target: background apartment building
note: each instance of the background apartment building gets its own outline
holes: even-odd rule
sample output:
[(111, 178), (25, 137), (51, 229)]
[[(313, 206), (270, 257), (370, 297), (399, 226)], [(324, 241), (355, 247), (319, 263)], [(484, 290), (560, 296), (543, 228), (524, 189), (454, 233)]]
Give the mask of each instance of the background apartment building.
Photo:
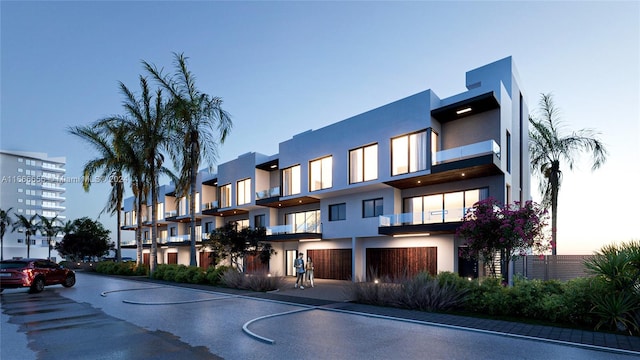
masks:
[[(13, 151), (0, 150), (0, 176), (2, 183), (0, 194), (0, 208), (6, 211), (11, 208), (10, 215), (13, 221), (17, 220), (15, 215), (22, 215), (29, 219), (36, 214), (35, 222), (40, 222), (39, 216), (44, 216), (50, 220), (56, 217), (62, 222), (66, 221), (64, 214), (65, 191), (63, 179), (65, 174), (66, 159), (62, 157), (49, 157), (44, 153)], [(3, 242), (3, 254), (5, 259), (27, 257), (27, 241), (24, 229), (17, 228), (13, 233), (11, 225), (6, 231)], [(49, 255), (48, 240), (38, 232), (30, 237), (30, 257), (47, 258)], [(51, 257), (55, 260), (58, 256), (57, 251), (51, 250)], [(61, 235), (51, 241), (61, 241)], [(60, 221), (57, 225), (61, 225)]]
[[(301, 251), (314, 260), (316, 278), (339, 279), (363, 279), (372, 277), (413, 275), (421, 271), (437, 272), (450, 271), (466, 276), (478, 276), (478, 265), (459, 257), (459, 249), (465, 243), (454, 235), (465, 213), (476, 202), (491, 196), (504, 203), (530, 200), (530, 180), (528, 146), (528, 111), (512, 59), (508, 57), (465, 73), (467, 91), (441, 100), (433, 90), (427, 90), (316, 130), (309, 130), (279, 144), (279, 153), (271, 156), (250, 152), (218, 166), (216, 174), (201, 171), (197, 199), (198, 241), (212, 230), (232, 221), (242, 227), (266, 227), (268, 240), (277, 252), (267, 265), (256, 264), (255, 259), (245, 259), (245, 270), (250, 271), (262, 268), (276, 274), (294, 276), (293, 261)], [(159, 262), (189, 264), (189, 215), (185, 199), (177, 199), (169, 186), (161, 191), (159, 212)], [(137, 226), (132, 206), (133, 198), (125, 202), (125, 229), (134, 230)], [(198, 246), (200, 266), (207, 267), (207, 246)]]

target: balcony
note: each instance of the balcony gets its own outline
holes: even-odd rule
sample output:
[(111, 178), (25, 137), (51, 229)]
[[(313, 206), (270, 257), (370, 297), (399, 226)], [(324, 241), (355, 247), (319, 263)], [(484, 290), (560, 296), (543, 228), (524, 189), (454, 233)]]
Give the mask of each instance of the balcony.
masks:
[(207, 202), (202, 204), (202, 207), (203, 211), (206, 210), (218, 209), (219, 208), (218, 201), (210, 201), (212, 202)]
[(399, 189), (405, 189), (457, 181), (503, 174), (500, 161), (501, 153), (500, 147), (493, 139), (440, 151), (435, 154), (435, 162), (431, 167), (431, 172), (413, 176), (405, 176), (400, 179), (384, 182), (387, 184)]
[(432, 211), (384, 215), (379, 216), (379, 226), (378, 233), (384, 235), (399, 235), (422, 234), (453, 233), (461, 223), (467, 208), (452, 208), (450, 209), (436, 210)]
[(280, 187), (273, 187), (269, 189), (256, 192), (256, 200), (267, 199), (267, 198), (278, 197), (280, 196)]
[(266, 228), (266, 234), (270, 241), (279, 240), (287, 241), (286, 240), (314, 239), (321, 239), (322, 230), (321, 228), (321, 224), (317, 223), (305, 223), (297, 226), (291, 224), (287, 225), (283, 225), (271, 226)]
[(442, 164), (482, 156), (480, 155), (495, 154), (500, 159), (500, 146), (493, 140), (488, 140), (486, 141), (480, 142), (455, 148), (439, 151), (436, 154), (436, 166)]

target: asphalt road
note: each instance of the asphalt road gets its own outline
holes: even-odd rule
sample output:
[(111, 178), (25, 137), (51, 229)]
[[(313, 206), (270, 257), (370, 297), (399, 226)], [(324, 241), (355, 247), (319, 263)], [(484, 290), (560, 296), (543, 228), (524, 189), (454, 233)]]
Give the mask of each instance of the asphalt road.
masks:
[(21, 360), (40, 359), (335, 359), (626, 359), (638, 358), (631, 355), (534, 340), (513, 338), (487, 333), (446, 328), (392, 318), (379, 318), (340, 310), (340, 303), (320, 307), (113, 278), (78, 273), (76, 286), (68, 289), (58, 286), (49, 287), (41, 294), (28, 294), (26, 290), (6, 290), (0, 295), (2, 316), (0, 332), (0, 358)]

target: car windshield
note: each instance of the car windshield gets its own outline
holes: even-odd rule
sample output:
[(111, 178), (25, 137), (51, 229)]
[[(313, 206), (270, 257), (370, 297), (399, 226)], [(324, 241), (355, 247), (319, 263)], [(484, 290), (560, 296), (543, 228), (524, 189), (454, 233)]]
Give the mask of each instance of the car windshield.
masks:
[(22, 261), (3, 261), (1, 262), (0, 263), (0, 268), (3, 269), (11, 269), (22, 268), (27, 266), (28, 262)]

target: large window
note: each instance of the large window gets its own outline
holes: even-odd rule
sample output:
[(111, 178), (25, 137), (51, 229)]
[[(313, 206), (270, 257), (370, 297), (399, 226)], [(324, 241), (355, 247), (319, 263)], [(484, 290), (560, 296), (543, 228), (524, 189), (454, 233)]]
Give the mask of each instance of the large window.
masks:
[(425, 170), (427, 167), (427, 135), (426, 131), (416, 133), (398, 137), (391, 140), (392, 150), (392, 175), (397, 175)]
[(301, 193), (301, 182), (300, 165), (297, 165), (283, 170), (282, 173), (283, 191), (282, 196), (288, 196)]
[(341, 204), (337, 204), (329, 205), (329, 221), (347, 220), (346, 219), (346, 203), (339, 203)]
[(376, 198), (378, 199), (363, 200), (363, 218), (371, 217), (375, 217), (379, 216), (383, 214), (383, 198)]
[(312, 210), (308, 211), (286, 214), (285, 219), (285, 224), (291, 227), (290, 232), (295, 233), (319, 233), (321, 229), (320, 228), (321, 221), (320, 216), (320, 210)]
[(246, 179), (237, 182), (237, 205), (239, 205), (246, 204), (251, 202), (251, 179)]
[(377, 179), (378, 175), (378, 145), (376, 144), (367, 146), (349, 151), (349, 183), (355, 183)]
[(403, 205), (403, 212), (411, 214), (407, 221), (412, 224), (419, 224), (445, 222), (454, 222), (461, 221), (468, 209), (472, 207), (475, 203), (488, 197), (488, 188), (477, 189), (447, 193), (405, 198)]
[(231, 207), (231, 184), (227, 184), (220, 187), (220, 207), (223, 208)]
[(310, 191), (314, 191), (328, 188), (332, 187), (332, 158), (333, 157), (329, 156), (324, 158), (316, 160), (310, 162), (310, 171), (309, 175), (310, 183)]

